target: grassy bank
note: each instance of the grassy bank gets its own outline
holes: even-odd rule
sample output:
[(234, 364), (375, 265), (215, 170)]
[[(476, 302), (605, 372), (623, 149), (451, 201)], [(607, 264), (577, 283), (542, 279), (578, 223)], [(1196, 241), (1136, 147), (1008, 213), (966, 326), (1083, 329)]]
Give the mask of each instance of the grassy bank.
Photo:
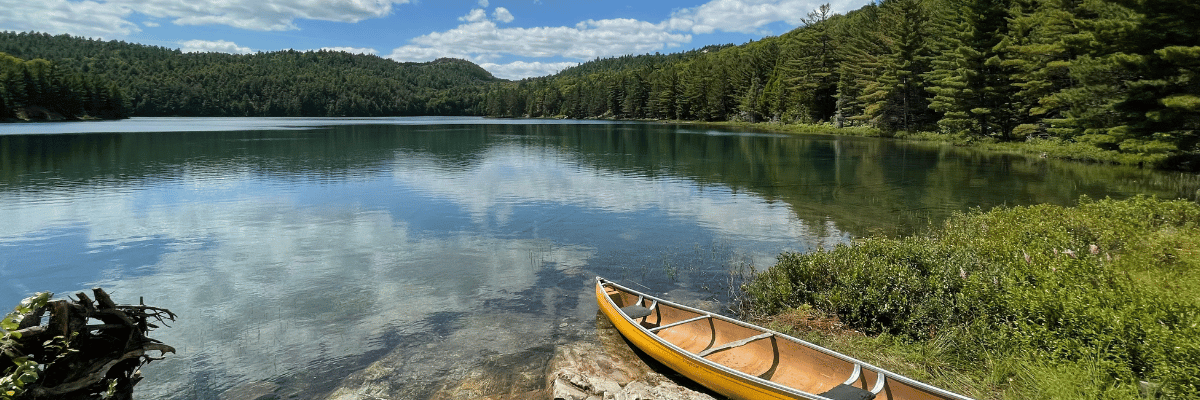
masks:
[(1149, 390), (1164, 399), (1200, 398), (1200, 250), (1200, 207), (1196, 203), (1140, 197), (1123, 201), (1083, 199), (1078, 207), (1040, 206), (1002, 208), (958, 214), (925, 235), (903, 238), (871, 238), (827, 251), (781, 255), (774, 267), (755, 276), (744, 288), (749, 312), (765, 323), (922, 380), (978, 398), (1132, 399)]

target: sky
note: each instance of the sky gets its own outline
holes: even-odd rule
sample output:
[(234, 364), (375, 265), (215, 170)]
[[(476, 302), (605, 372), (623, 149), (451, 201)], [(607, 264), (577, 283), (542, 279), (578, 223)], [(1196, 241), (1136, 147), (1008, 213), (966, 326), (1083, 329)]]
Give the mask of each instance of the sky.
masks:
[(250, 53), (293, 49), (302, 51), (325, 49), (370, 54), (403, 62), (424, 62), (443, 57), (463, 58), (480, 65), (499, 78), (510, 79), (543, 76), (597, 58), (654, 53), (676, 53), (715, 44), (738, 44), (788, 32), (801, 24), (807, 13), (827, 2), (839, 14), (867, 5), (871, 0), (608, 0), (604, 1), (528, 0), (0, 0), (0, 30), (20, 32), (30, 31), (136, 43), (199, 52)]

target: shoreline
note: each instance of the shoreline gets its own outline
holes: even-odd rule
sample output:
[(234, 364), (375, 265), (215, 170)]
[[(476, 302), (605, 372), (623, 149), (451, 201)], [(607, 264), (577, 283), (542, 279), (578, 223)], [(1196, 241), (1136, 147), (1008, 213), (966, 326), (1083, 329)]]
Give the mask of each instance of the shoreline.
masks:
[(818, 135), (863, 137), (898, 140), (917, 143), (930, 143), (1020, 156), (1056, 159), (1075, 162), (1131, 166), (1167, 172), (1200, 172), (1200, 154), (1183, 152), (1170, 154), (1133, 154), (1101, 149), (1086, 143), (1070, 142), (1055, 138), (1028, 138), (1023, 141), (999, 141), (992, 138), (978, 138), (966, 135), (942, 134), (931, 132), (900, 132), (888, 134), (874, 128), (864, 127), (836, 127), (831, 124), (790, 124), (775, 122), (691, 121), (674, 120), (629, 120), (636, 121), (752, 129), (764, 132), (801, 135), (805, 134)]
[[(764, 133), (804, 135), (843, 136), (898, 140), (916, 143), (927, 143), (1006, 154), (1096, 164), (1122, 165), (1167, 172), (1200, 172), (1200, 153), (1179, 152), (1175, 153), (1143, 154), (1124, 153), (1103, 149), (1086, 143), (1070, 142), (1056, 138), (1038, 138), (1030, 137), (1023, 141), (999, 141), (993, 138), (980, 138), (965, 134), (944, 134), (926, 131), (885, 133), (876, 128), (857, 126), (837, 127), (830, 123), (816, 124), (769, 122), (671, 120), (652, 119), (583, 118), (587, 120), (689, 125), (749, 129)], [(526, 119), (566, 120), (564, 116), (548, 117), (522, 117)], [(514, 117), (483, 116), (487, 118), (508, 119), (519, 119)]]
[[(584, 118), (580, 121), (642, 122), (648, 123), (690, 125), (745, 129), (768, 133), (803, 135), (844, 136), (899, 140), (916, 143), (927, 143), (1029, 157), (1046, 158), (1085, 163), (1132, 166), (1139, 168), (1169, 172), (1200, 172), (1200, 154), (1183, 152), (1151, 154), (1134, 154), (1101, 149), (1086, 143), (1071, 142), (1055, 138), (1028, 138), (1024, 141), (999, 141), (992, 138), (978, 138), (967, 135), (941, 134), (933, 132), (898, 132), (889, 134), (874, 128), (853, 126), (839, 128), (831, 124), (792, 124), (777, 122), (696, 121), (684, 120), (626, 119)], [(0, 124), (13, 123), (32, 123), (118, 121), (132, 117), (112, 119), (85, 116), (76, 118), (60, 118), (34, 119), (10, 118), (0, 119)], [(531, 117), (527, 119), (564, 120), (568, 118), (552, 117)], [(506, 119), (518, 119), (511, 117), (479, 116), (483, 118)], [(283, 118), (330, 118), (320, 117), (289, 116)], [(201, 116), (193, 118), (229, 118), (221, 116)], [(358, 117), (333, 117), (338, 118), (362, 118)], [(439, 117), (430, 115), (417, 117)]]

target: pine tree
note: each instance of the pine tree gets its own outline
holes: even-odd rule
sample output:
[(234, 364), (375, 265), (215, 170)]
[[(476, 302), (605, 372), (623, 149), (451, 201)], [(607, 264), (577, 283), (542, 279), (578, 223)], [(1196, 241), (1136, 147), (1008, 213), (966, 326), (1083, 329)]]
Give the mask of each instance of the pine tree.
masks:
[(924, 76), (931, 84), (929, 91), (934, 95), (929, 107), (944, 114), (937, 124), (945, 131), (951, 133), (962, 132), (981, 137), (1008, 138), (1011, 131), (1022, 120), (1016, 104), (1012, 101), (1016, 88), (1012, 86), (1010, 68), (1003, 63), (1008, 43), (1005, 37), (1010, 0), (948, 0), (945, 18), (941, 23), (939, 35), (941, 55), (934, 59), (931, 71)]
[(798, 97), (797, 107), (803, 122), (815, 122), (831, 120), (835, 115), (837, 108), (836, 100), (838, 77), (837, 73), (839, 60), (837, 52), (839, 45), (835, 32), (836, 14), (832, 12), (829, 4), (824, 4), (809, 14), (804, 20), (805, 26), (789, 45), (795, 47), (785, 52), (795, 54), (795, 58), (787, 60), (784, 65), (790, 90), (794, 91)]
[(893, 45), (887, 77), (894, 79), (894, 89), (884, 110), (890, 110), (894, 112), (879, 114), (887, 122), (885, 127), (907, 131), (923, 128), (934, 121), (935, 116), (930, 108), (927, 93), (923, 90), (926, 85), (924, 75), (930, 68), (931, 52), (930, 48), (931, 14), (923, 3), (917, 0), (900, 0), (885, 3), (882, 27), (891, 28), (884, 31), (892, 38)]
[(1128, 93), (1114, 107), (1122, 118), (1122, 124), (1111, 130), (1112, 134), (1120, 140), (1119, 146), (1125, 152), (1154, 153), (1178, 150), (1194, 151), (1200, 142), (1200, 30), (1195, 26), (1200, 19), (1200, 3), (1193, 1), (1163, 0), (1114, 0), (1144, 16), (1131, 39), (1132, 48), (1129, 54), (1119, 54), (1113, 59), (1138, 78), (1128, 83)]
[(790, 87), (786, 82), (787, 79), (783, 60), (788, 56), (782, 52), (776, 65), (772, 70), (763, 92), (762, 99), (763, 105), (771, 116), (772, 121), (780, 122), (791, 119), (789, 116), (790, 105), (795, 103)]
[(634, 72), (629, 72), (624, 80), (624, 95), (621, 106), (621, 114), (626, 118), (634, 118), (638, 119), (646, 117), (646, 111), (649, 95), (648, 83), (646, 82), (642, 73)]
[(661, 119), (678, 119), (676, 101), (678, 97), (678, 92), (677, 75), (674, 67), (660, 69), (651, 73), (650, 78), (651, 89), (649, 95), (648, 106), (650, 110), (651, 117)]
[(1123, 84), (1128, 78), (1116, 70), (1111, 55), (1126, 47), (1129, 34), (1136, 26), (1136, 15), (1126, 8), (1107, 1), (1093, 0), (1022, 0), (1014, 5), (1014, 15), (1009, 24), (1011, 44), (1008, 48), (1011, 58), (1005, 62), (1014, 68), (1013, 81), (1018, 90), (1015, 97), (1022, 112), (1033, 118), (1036, 124), (1025, 125), (1022, 134), (1043, 133), (1062, 138), (1072, 138), (1090, 131), (1112, 127), (1114, 122), (1111, 118), (1113, 105), (1120, 96)]

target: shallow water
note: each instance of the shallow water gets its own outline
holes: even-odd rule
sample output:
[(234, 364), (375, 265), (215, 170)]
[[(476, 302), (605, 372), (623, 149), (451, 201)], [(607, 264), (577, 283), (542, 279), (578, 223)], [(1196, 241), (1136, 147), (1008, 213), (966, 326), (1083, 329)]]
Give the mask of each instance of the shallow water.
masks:
[(181, 320), (152, 334), (180, 351), (148, 366), (137, 396), (147, 399), (217, 398), (230, 389), (266, 381), (299, 398), (320, 398), (355, 371), (386, 355), (410, 378), (427, 382), (409, 392), (418, 397), (441, 378), (499, 355), (534, 353), (587, 333), (597, 313), (590, 287), (596, 274), (680, 301), (704, 301), (717, 311), (729, 302), (731, 273), (771, 266), (776, 253), (829, 247), (863, 235), (912, 233), (966, 208), (1039, 203), (1073, 204), (1081, 195), (1125, 197), (1140, 193), (1171, 197), (1192, 197), (1197, 188), (1168, 174), (1101, 166), (1086, 166), (868, 139), (713, 131), (692, 126), (610, 122), (497, 120), (456, 118), (297, 119), (287, 118), (148, 118), (123, 121), (0, 125), (0, 304), (13, 304), (32, 292), (50, 290), (62, 296), (94, 286), (104, 287), (120, 303), (144, 302), (176, 311)]

